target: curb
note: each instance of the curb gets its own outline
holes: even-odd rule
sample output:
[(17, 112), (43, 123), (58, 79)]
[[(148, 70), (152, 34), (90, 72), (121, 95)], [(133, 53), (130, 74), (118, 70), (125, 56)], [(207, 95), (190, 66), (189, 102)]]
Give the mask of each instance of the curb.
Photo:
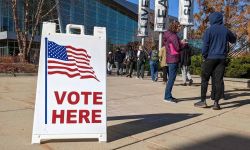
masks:
[(14, 76), (12, 77), (23, 76), (36, 76), (39, 74), (35, 73), (0, 73), (0, 77), (9, 77)]

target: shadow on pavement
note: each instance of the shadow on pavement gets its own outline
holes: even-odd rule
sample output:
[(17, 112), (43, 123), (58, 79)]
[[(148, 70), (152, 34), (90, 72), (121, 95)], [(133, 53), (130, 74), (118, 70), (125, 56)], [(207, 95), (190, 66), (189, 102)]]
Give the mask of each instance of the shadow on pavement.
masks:
[(245, 137), (236, 135), (226, 134), (227, 135), (223, 135), (216, 137), (209, 138), (203, 141), (200, 141), (200, 143), (193, 145), (180, 146), (180, 147), (176, 149), (181, 150), (211, 150), (209, 149), (218, 150), (249, 150), (250, 146), (250, 138)]
[[(250, 96), (250, 94), (248, 93), (243, 93), (241, 94), (230, 94), (232, 95), (225, 94), (227, 98), (226, 100), (220, 100), (221, 109), (231, 108), (235, 108), (245, 105), (250, 104), (250, 99), (244, 99), (232, 101), (228, 101), (228, 100), (242, 96)], [(196, 100), (195, 102), (198, 102), (198, 99), (201, 97), (192, 97), (188, 98), (178, 98), (179, 102), (185, 101), (189, 101)], [(206, 97), (207, 101), (213, 101), (209, 99), (211, 97)], [(210, 108), (214, 105), (211, 105), (206, 108)], [(231, 106), (226, 106), (226, 105), (230, 105)]]
[[(172, 124), (201, 115), (202, 114), (175, 114), (164, 113), (160, 114), (150, 114), (140, 115), (120, 116), (108, 117), (108, 121), (117, 120), (131, 120), (129, 121), (124, 123), (113, 125), (108, 127), (108, 142), (111, 142), (117, 140), (140, 133), (154, 129), (168, 125)], [(112, 132), (118, 133), (119, 134), (113, 135), (112, 136)]]
[(81, 139), (57, 139), (45, 140), (41, 142), (41, 144), (54, 143), (66, 143), (64, 142), (68, 143), (73, 142), (71, 143), (75, 142), (73, 143), (78, 142), (80, 142), (78, 143), (83, 142), (96, 142), (99, 140), (97, 139), (91, 139), (83, 138)]
[[(250, 89), (235, 89), (233, 90), (226, 90), (225, 93), (225, 98), (227, 98), (222, 101), (226, 100), (229, 100), (240, 97), (245, 96), (250, 96)], [(197, 97), (192, 97), (184, 98), (186, 97), (180, 98), (178, 98), (179, 102), (184, 101), (191, 101), (195, 100), (193, 101), (197, 100), (196, 101), (200, 100), (201, 97), (199, 96)], [(206, 96), (206, 100), (209, 100), (210, 98), (210, 96)], [(209, 95), (212, 93), (208, 91), (207, 94), (208, 95)], [(179, 86), (178, 83), (177, 86)]]
[(236, 88), (232, 90), (226, 90), (225, 93), (234, 92), (242, 92), (246, 91), (250, 92), (250, 89), (245, 88), (243, 89)]
[[(228, 102), (223, 102), (220, 104), (222, 107), (222, 109), (228, 108), (232, 108), (239, 107), (245, 105), (250, 104), (250, 99), (246, 99), (244, 100), (240, 100)], [(226, 105), (231, 105), (229, 106), (224, 106)]]
[(174, 86), (183, 86), (184, 87), (193, 86), (197, 87), (202, 85), (199, 83), (192, 83), (192, 85), (188, 85), (188, 82), (186, 86), (183, 85), (183, 83), (175, 83)]

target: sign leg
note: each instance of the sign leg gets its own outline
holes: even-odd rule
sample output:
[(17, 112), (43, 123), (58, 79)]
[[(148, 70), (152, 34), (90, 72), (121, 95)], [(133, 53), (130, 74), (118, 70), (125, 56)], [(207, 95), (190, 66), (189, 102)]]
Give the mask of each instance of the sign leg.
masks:
[(107, 142), (107, 134), (100, 134), (99, 138), (99, 142)]
[(41, 140), (39, 135), (32, 135), (32, 144), (40, 144)]

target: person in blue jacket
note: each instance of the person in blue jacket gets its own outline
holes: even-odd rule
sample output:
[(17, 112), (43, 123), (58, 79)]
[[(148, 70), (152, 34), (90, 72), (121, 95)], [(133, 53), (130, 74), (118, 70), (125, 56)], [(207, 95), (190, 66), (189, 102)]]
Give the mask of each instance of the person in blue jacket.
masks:
[(201, 100), (193, 105), (196, 107), (200, 107), (204, 108), (207, 107), (206, 100), (206, 96), (209, 79), (212, 74), (214, 74), (213, 78), (214, 82), (213, 82), (215, 89), (215, 99), (213, 109), (215, 110), (219, 110), (220, 108), (219, 101), (221, 97), (223, 81), (224, 71), (225, 71), (226, 59), (228, 51), (227, 48), (228, 42), (233, 43), (237, 42), (236, 41), (236, 35), (234, 34), (228, 29), (224, 26), (223, 21), (223, 17), (222, 13), (218, 12), (213, 12), (209, 17), (210, 27), (206, 29), (205, 33), (203, 36), (203, 45), (202, 52), (203, 60), (201, 78)]

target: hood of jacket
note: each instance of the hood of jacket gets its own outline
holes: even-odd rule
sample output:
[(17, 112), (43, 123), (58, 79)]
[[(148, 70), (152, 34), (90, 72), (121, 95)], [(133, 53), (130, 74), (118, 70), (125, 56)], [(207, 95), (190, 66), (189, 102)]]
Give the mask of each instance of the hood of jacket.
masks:
[(218, 12), (216, 12), (212, 13), (209, 17), (209, 19), (210, 25), (218, 24), (222, 24), (223, 22), (223, 17), (222, 13)]

